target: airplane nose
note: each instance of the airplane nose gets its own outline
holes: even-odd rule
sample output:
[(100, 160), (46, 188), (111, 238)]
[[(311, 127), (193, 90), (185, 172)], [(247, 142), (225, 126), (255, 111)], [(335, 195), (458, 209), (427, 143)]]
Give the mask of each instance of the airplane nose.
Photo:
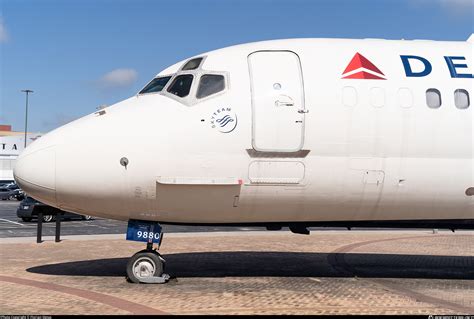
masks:
[(56, 205), (56, 157), (55, 146), (39, 149), (29, 153), (27, 148), (25, 154), (21, 154), (17, 160), (14, 170), (14, 177), (19, 187), (30, 196), (40, 201), (50, 205)]

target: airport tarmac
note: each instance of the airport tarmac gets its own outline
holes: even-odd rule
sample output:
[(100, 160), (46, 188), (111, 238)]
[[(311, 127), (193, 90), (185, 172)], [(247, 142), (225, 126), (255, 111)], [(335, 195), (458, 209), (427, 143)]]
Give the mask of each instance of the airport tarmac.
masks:
[(392, 231), (314, 231), (309, 235), (297, 235), (284, 231), (181, 233), (166, 234), (160, 250), (167, 262), (166, 272), (177, 278), (163, 285), (129, 284), (125, 279), (125, 266), (128, 258), (137, 251), (144, 248), (142, 243), (124, 241), (120, 235), (63, 236), (63, 242), (55, 243), (51, 237), (37, 245), (33, 237), (0, 239), (1, 314), (295, 314), (474, 314), (474, 231), (441, 231), (434, 233), (429, 230)]

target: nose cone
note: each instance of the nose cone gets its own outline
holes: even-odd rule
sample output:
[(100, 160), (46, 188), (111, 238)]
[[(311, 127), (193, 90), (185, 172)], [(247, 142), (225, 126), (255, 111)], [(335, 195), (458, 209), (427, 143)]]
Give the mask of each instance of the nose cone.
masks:
[(36, 146), (31, 152), (27, 149), (19, 156), (14, 169), (14, 177), (18, 185), (30, 196), (40, 201), (53, 206), (56, 206), (56, 160), (55, 145), (38, 149)]

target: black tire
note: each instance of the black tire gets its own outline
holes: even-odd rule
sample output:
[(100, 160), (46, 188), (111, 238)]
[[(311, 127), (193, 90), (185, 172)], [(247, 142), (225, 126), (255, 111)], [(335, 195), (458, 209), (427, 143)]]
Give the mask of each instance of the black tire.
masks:
[(54, 217), (55, 216), (46, 214), (44, 215), (43, 216), (43, 222), (48, 223), (54, 221)]
[(22, 219), (21, 217), (22, 221), (27, 222), (29, 222), (33, 219), (30, 217), (22, 217)]
[[(164, 271), (164, 264), (158, 253), (154, 251), (143, 250), (133, 255), (129, 260), (126, 267), (127, 279), (129, 282), (136, 283), (140, 283), (140, 279), (143, 278), (158, 277), (162, 275)], [(139, 273), (143, 274), (141, 277)]]

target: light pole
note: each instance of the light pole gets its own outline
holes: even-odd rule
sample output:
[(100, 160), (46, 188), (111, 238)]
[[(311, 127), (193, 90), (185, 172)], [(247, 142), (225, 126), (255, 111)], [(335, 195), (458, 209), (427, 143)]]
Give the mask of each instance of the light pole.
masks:
[(26, 93), (26, 105), (25, 120), (25, 124), (24, 141), (24, 146), (26, 149), (27, 141), (27, 130), (28, 112), (28, 99), (29, 93), (33, 93), (34, 91), (27, 89), (23, 90), (20, 91)]

